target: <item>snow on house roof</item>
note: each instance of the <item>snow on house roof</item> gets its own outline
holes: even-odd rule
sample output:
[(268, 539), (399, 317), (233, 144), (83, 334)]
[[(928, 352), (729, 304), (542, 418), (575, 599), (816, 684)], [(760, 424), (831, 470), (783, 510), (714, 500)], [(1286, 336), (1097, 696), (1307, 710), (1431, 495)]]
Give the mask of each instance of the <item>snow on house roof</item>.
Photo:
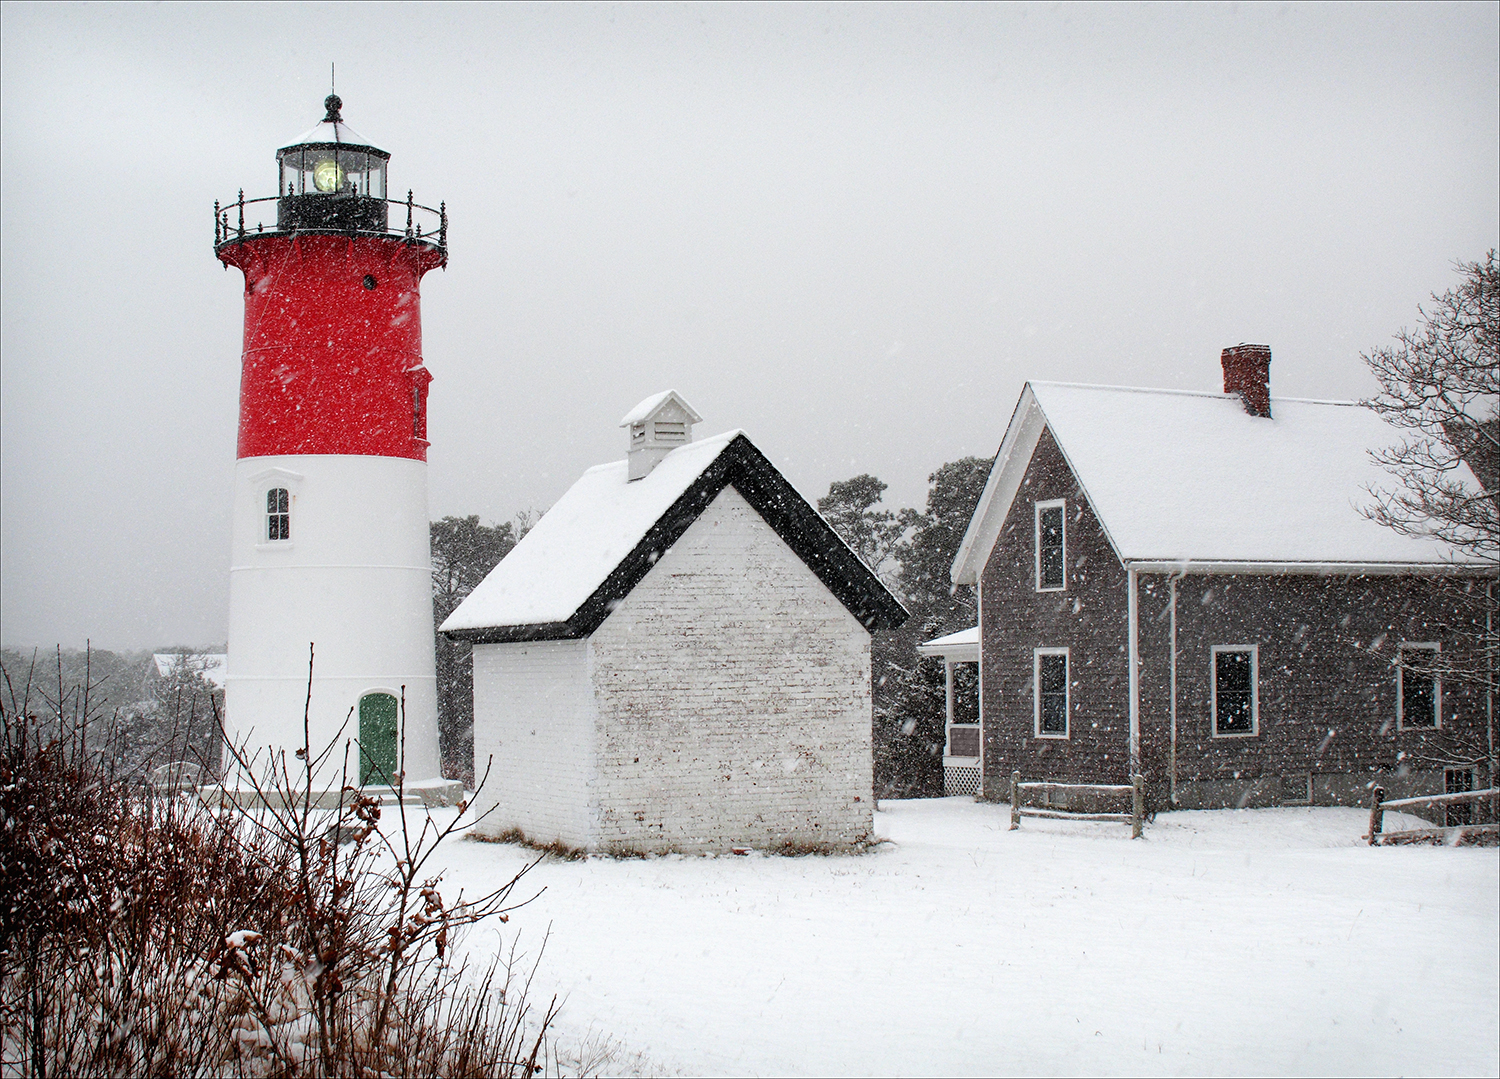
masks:
[(592, 467), (576, 482), (442, 624), (441, 631), (455, 638), (482, 641), (576, 638), (589, 635), (724, 487), (732, 484), (867, 628), (886, 628), (903, 622), (906, 612), (837, 535), (740, 431), (732, 431), (673, 449), (647, 476), (630, 483), (625, 460)]
[(953, 567), (954, 582), (973, 583), (995, 542), (1043, 429), (1050, 430), (1122, 563), (1198, 565), (1327, 572), (1436, 568), (1464, 561), (1452, 548), (1432, 538), (1405, 536), (1365, 518), (1359, 510), (1374, 501), (1368, 488), (1389, 488), (1394, 480), (1369, 457), (1369, 451), (1399, 443), (1401, 435), (1370, 409), (1353, 402), (1273, 398), (1271, 419), (1248, 415), (1238, 395), (1033, 382), (1024, 389)]
[(170, 677), (179, 669), (179, 665), (186, 664), (186, 669), (199, 674), (217, 689), (224, 689), (227, 658), (225, 654), (201, 653), (197, 654), (155, 653), (153, 658), (157, 674), (161, 677)]
[(920, 655), (950, 658), (959, 661), (978, 658), (979, 628), (975, 626), (952, 633), (917, 644), (917, 650)]
[(642, 423), (664, 403), (670, 398), (690, 416), (690, 422), (695, 424), (702, 421), (702, 417), (674, 390), (669, 389), (652, 395), (640, 402), (621, 419), (618, 426), (627, 427), (636, 423)]

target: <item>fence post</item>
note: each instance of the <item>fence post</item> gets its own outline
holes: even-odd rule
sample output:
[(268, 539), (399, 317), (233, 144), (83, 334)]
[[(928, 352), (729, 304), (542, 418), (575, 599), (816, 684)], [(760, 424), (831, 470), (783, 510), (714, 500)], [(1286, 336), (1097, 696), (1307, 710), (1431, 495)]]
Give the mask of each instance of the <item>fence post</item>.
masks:
[(1381, 831), (1383, 823), (1383, 813), (1382, 804), (1386, 793), (1383, 787), (1377, 786), (1372, 789), (1370, 822), (1369, 827), (1369, 845), (1377, 845), (1377, 838)]
[(1015, 830), (1019, 828), (1020, 822), (1019, 790), (1020, 776), (1019, 771), (1013, 771), (1011, 778), (1010, 789), (1011, 817), (1010, 830)]
[(1132, 798), (1131, 839), (1137, 839), (1142, 838), (1143, 832), (1144, 801), (1144, 776), (1137, 774), (1132, 777)]

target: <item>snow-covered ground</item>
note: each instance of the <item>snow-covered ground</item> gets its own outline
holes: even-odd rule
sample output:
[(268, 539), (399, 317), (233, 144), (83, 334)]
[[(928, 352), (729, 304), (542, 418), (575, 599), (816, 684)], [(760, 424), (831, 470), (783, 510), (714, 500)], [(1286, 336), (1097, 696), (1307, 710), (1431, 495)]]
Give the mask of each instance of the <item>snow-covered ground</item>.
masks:
[[(1368, 813), (1350, 808), (1164, 813), (1137, 843), (1122, 825), (1029, 820), (1008, 832), (1008, 807), (944, 799), (882, 802), (876, 829), (887, 842), (867, 854), (843, 857), (667, 857), (639, 860), (545, 861), (526, 880), (546, 891), (505, 925), (473, 935), (471, 950), (535, 946), (551, 930), (532, 998), (558, 993), (567, 1000), (559, 1031), (574, 1043), (591, 1031), (614, 1039), (629, 1067), (698, 1074), (1497, 1074), (1500, 1061), (1500, 853), (1494, 848), (1367, 847), (1359, 841)], [(442, 852), (449, 886), (476, 892), (506, 879), (532, 855), (517, 846), (452, 840)]]

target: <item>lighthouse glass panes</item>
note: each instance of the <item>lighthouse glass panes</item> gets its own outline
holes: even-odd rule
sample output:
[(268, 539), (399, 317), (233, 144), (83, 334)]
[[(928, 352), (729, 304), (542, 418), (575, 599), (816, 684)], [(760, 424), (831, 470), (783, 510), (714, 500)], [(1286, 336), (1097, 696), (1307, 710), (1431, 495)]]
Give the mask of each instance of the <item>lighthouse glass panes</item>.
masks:
[(386, 195), (386, 158), (373, 153), (340, 147), (299, 146), (280, 154), (281, 174), (281, 195), (344, 194), (383, 199)]
[(282, 541), (290, 539), (290, 514), (289, 509), (290, 501), (288, 488), (273, 488), (267, 491), (266, 537), (267, 541)]

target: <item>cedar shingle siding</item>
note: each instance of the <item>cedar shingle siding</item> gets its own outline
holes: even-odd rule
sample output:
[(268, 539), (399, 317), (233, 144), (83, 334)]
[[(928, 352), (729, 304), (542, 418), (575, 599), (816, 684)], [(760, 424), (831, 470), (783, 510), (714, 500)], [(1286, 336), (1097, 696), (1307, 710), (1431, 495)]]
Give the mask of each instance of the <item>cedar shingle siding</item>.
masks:
[[(1351, 804), (1366, 800), (1371, 782), (1384, 784), (1393, 795), (1443, 792), (1443, 768), (1418, 758), (1435, 752), (1456, 733), (1484, 737), (1486, 700), (1482, 687), (1443, 683), (1441, 731), (1398, 729), (1395, 654), (1401, 641), (1440, 642), (1443, 654), (1457, 657), (1475, 634), (1484, 580), (1420, 576), (1194, 575), (1177, 581), (1177, 803), (1185, 808), (1304, 803)], [(1126, 782), (1128, 769), (1127, 575), (1050, 433), (1044, 430), (981, 578), (985, 796), (1003, 800), (1012, 769), (1028, 777), (1084, 782)], [(1138, 585), (1141, 763), (1155, 805), (1166, 805), (1170, 783), (1171, 583), (1167, 575), (1142, 573)], [(1212, 737), (1211, 686), (1213, 645), (1257, 646), (1258, 734), (1246, 737)], [(1071, 709), (1069, 739), (1040, 739), (1034, 736), (1033, 648), (1066, 647), (1070, 650)], [(1067, 499), (1067, 587), (1063, 592), (1037, 592), (1035, 585), (1035, 502)]]

